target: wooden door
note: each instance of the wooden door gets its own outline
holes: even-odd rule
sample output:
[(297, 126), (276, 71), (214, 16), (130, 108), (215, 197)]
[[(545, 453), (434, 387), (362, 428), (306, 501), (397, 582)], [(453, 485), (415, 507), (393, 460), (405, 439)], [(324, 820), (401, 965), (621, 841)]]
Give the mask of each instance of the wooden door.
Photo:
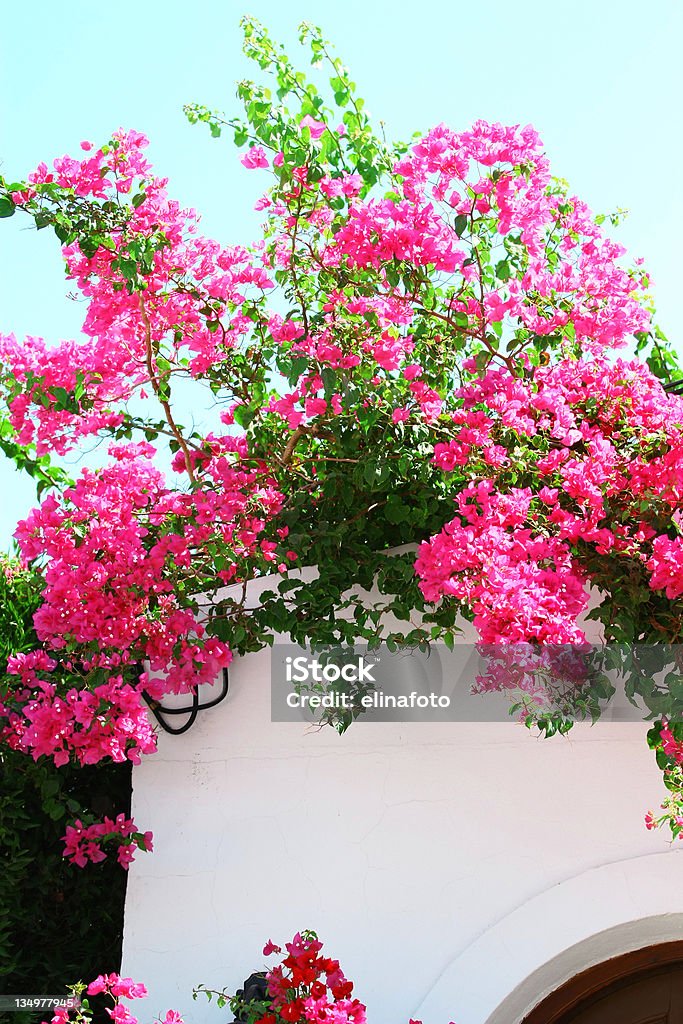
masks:
[(683, 965), (670, 965), (662, 969), (637, 976), (632, 980), (624, 980), (602, 992), (590, 997), (561, 1019), (561, 1024), (683, 1024)]

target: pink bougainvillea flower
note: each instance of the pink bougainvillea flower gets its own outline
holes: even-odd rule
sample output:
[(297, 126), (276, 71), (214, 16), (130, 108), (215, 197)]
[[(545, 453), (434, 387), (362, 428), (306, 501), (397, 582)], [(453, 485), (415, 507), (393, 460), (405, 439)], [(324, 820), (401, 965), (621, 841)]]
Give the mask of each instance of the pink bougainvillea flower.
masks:
[(325, 122), (316, 120), (309, 115), (306, 115), (299, 123), (301, 127), (308, 128), (312, 139), (315, 140), (319, 139), (323, 132), (327, 130), (327, 126)]
[(266, 153), (263, 147), (256, 145), (249, 148), (241, 159), (241, 163), (248, 169), (263, 168), (267, 168), (269, 164)]

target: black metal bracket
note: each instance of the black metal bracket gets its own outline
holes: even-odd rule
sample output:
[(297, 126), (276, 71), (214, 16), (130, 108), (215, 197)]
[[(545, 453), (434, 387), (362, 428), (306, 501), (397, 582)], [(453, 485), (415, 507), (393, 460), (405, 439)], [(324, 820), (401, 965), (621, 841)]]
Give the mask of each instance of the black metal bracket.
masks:
[[(229, 690), (229, 671), (225, 667), (222, 671), (222, 682), (221, 693), (215, 698), (210, 701), (200, 703), (198, 688), (193, 692), (191, 705), (178, 707), (168, 707), (153, 698), (143, 689), (142, 694), (148, 705), (155, 719), (164, 731), (172, 735), (180, 735), (188, 731), (196, 721), (199, 712), (217, 706), (227, 697)], [(189, 715), (188, 720), (179, 727), (172, 726), (166, 721), (164, 716), (175, 716), (177, 715)]]
[[(255, 1000), (262, 1001), (270, 999), (268, 994), (266, 971), (255, 971), (245, 981), (242, 989), (238, 989), (235, 995), (247, 1004)], [(233, 1024), (242, 1024), (248, 1020), (246, 1010), (236, 1013)]]

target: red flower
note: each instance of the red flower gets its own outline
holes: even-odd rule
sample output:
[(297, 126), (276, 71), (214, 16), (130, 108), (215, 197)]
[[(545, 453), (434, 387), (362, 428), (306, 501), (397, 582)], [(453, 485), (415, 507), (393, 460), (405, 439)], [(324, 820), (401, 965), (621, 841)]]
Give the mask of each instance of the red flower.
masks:
[(292, 1002), (283, 1005), (280, 1010), (280, 1014), (283, 1019), (291, 1024), (300, 1020), (303, 1010), (303, 1005), (301, 1000), (297, 999)]
[(335, 999), (341, 999), (349, 997), (353, 990), (353, 983), (349, 981), (345, 981), (332, 987), (331, 991)]

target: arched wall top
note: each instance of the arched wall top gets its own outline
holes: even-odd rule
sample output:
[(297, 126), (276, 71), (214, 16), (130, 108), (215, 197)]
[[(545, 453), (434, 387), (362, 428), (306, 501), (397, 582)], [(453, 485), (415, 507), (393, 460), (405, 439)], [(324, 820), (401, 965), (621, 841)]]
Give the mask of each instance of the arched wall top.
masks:
[(662, 853), (618, 861), (592, 869), (550, 888), (506, 916), (485, 932), (446, 968), (416, 1012), (417, 1018), (431, 1022), (457, 1020), (458, 1024), (519, 1024), (534, 1006), (575, 975), (607, 959), (645, 946), (683, 938), (683, 851), (673, 850)]

